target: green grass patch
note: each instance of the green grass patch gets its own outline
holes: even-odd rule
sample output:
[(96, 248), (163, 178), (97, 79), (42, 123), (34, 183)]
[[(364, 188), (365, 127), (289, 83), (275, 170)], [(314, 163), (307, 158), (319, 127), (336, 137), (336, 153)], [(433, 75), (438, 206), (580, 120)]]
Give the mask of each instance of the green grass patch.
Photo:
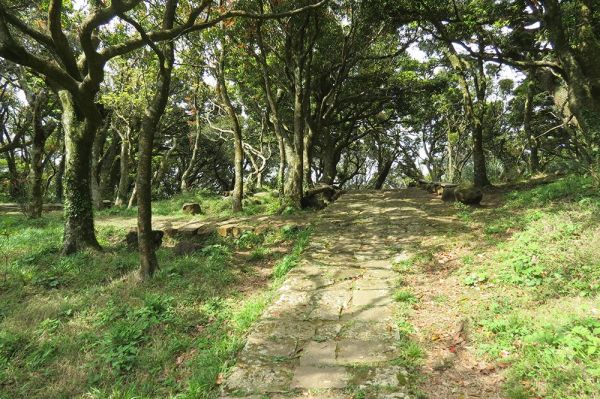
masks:
[[(142, 283), (137, 280), (138, 261), (136, 253), (122, 243), (126, 231), (112, 227), (99, 227), (98, 237), (105, 249), (102, 253), (87, 251), (68, 257), (61, 256), (62, 220), (61, 215), (51, 214), (40, 220), (31, 220), (19, 215), (3, 215), (0, 224), (0, 364), (1, 397), (9, 398), (87, 397), (94, 398), (217, 398), (218, 376), (225, 375), (233, 364), (237, 353), (243, 346), (246, 332), (263, 311), (287, 272), (296, 266), (309, 239), (309, 231), (290, 227), (263, 235), (246, 234), (236, 239), (212, 239), (200, 250), (188, 256), (176, 256), (170, 247), (163, 247), (157, 251), (160, 269), (151, 281)], [(235, 252), (241, 249), (249, 250), (273, 267), (273, 280), (250, 290), (242, 289), (244, 282), (258, 274), (251, 262), (245, 263), (236, 258)], [(272, 252), (271, 247), (290, 247), (287, 255)]]
[(515, 190), (506, 194), (504, 205), (493, 209), (477, 209), (468, 216), (459, 216), (470, 223), (473, 233), (459, 238), (477, 251), (476, 261), (472, 252), (461, 257), (461, 264), (456, 272), (464, 284), (485, 292), (474, 308), (469, 300), (460, 306), (474, 324), (473, 338), (482, 356), (507, 368), (506, 395), (511, 398), (590, 398), (600, 392), (600, 319), (597, 315), (600, 290), (600, 198), (589, 177), (569, 176), (550, 183)]

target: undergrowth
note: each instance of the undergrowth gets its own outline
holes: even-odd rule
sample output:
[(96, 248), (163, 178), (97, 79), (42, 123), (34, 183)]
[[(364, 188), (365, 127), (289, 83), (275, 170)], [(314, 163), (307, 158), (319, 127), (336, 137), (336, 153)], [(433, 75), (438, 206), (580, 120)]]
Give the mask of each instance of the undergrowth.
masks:
[[(105, 249), (102, 253), (84, 252), (68, 257), (61, 257), (62, 217), (50, 213), (40, 220), (31, 220), (19, 215), (3, 215), (0, 225), (0, 387), (0, 398), (58, 398), (65, 397), (108, 398), (217, 398), (218, 386), (244, 343), (245, 334), (264, 309), (284, 275), (295, 266), (309, 238), (309, 231), (290, 227), (257, 235), (249, 233), (237, 239), (210, 238), (198, 252), (178, 257), (168, 245), (158, 250), (160, 269), (152, 280), (142, 284), (137, 280), (138, 256), (121, 241), (127, 231), (112, 227), (99, 228), (98, 237)], [(258, 268), (271, 269), (271, 278), (247, 289), (247, 280), (256, 277)], [(235, 251), (251, 248), (256, 255), (248, 260), (239, 258)], [(288, 253), (272, 252), (271, 247), (288, 248)]]
[(509, 398), (593, 398), (600, 390), (600, 302), (598, 298), (600, 291), (600, 196), (589, 177), (570, 176), (553, 182), (506, 193), (504, 205), (494, 209), (459, 209), (461, 220), (471, 224), (475, 232), (468, 240), (475, 242), (480, 253), (478, 257), (464, 256), (461, 270), (465, 286), (487, 291), (486, 299), (475, 309), (462, 306), (476, 326), (474, 338), (481, 353), (507, 370), (505, 390)]

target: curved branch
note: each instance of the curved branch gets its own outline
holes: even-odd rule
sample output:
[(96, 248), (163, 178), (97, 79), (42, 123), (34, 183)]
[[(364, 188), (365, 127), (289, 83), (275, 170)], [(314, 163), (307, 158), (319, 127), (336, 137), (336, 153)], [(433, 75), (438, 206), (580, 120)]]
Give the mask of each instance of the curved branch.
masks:
[(52, 0), (49, 6), (48, 15), (48, 25), (56, 53), (64, 65), (69, 74), (77, 80), (81, 80), (81, 76), (77, 64), (75, 56), (63, 31), (61, 22), (62, 10), (62, 0)]
[[(283, 18), (293, 16), (311, 10), (318, 8), (327, 3), (330, 0), (322, 0), (315, 4), (303, 7), (287, 12), (267, 14), (257, 14), (240, 10), (232, 10), (219, 15), (210, 20), (200, 22), (196, 22), (201, 13), (207, 8), (211, 1), (204, 0), (200, 6), (191, 11), (185, 23), (179, 26), (169, 29), (161, 30), (147, 33), (148, 38), (154, 42), (172, 40), (190, 32), (201, 31), (214, 26), (220, 22), (228, 19), (237, 17), (261, 20), (266, 20)], [(134, 50), (142, 47), (148, 43), (142, 38), (137, 38), (118, 45), (107, 47), (98, 54), (106, 61), (110, 59), (127, 53)]]

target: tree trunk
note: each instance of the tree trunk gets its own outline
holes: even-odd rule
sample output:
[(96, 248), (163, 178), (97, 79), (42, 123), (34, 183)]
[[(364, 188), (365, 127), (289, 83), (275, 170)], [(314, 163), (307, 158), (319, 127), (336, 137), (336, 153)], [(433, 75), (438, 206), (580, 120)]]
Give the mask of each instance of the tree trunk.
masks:
[(233, 130), (234, 142), (234, 167), (235, 171), (234, 188), (232, 196), (232, 208), (233, 212), (242, 212), (243, 186), (243, 166), (244, 156), (241, 126), (234, 107), (230, 99), (225, 79), (225, 57), (226, 51), (224, 43), (220, 54), (217, 69), (217, 79), (221, 100), (231, 121)]
[(303, 161), (303, 168), (304, 185), (307, 189), (312, 186), (311, 166), (312, 156), (312, 149), (314, 134), (314, 130), (308, 125), (308, 131), (304, 138)]
[(30, 174), (30, 180), (31, 190), (29, 216), (33, 218), (41, 218), (43, 209), (43, 186), (42, 182), (43, 174), (43, 155), (47, 134), (42, 124), (42, 112), (44, 104), (47, 100), (45, 92), (41, 91), (35, 98), (33, 114), (33, 136), (31, 153)]
[(160, 188), (160, 184), (166, 174), (168, 169), (170, 165), (170, 160), (173, 152), (177, 146), (177, 138), (173, 138), (173, 141), (171, 146), (162, 157), (159, 167), (154, 175), (152, 179), (153, 184), (156, 189)]
[(137, 182), (134, 186), (129, 199), (128, 202), (128, 209), (130, 209), (137, 205)]
[(337, 156), (335, 149), (328, 146), (323, 147), (322, 159), (321, 160), (323, 164), (323, 175), (321, 179), (321, 182), (327, 185), (333, 185), (335, 180), (337, 176), (337, 165), (339, 161), (339, 156)]
[(95, 136), (92, 152), (91, 183), (93, 205), (96, 209), (100, 209), (103, 207), (102, 200), (103, 198), (101, 188), (101, 176), (100, 172), (101, 166), (101, 161), (108, 132), (108, 126), (105, 124)]
[[(140, 258), (140, 275), (142, 279), (147, 279), (153, 276), (158, 267), (158, 262), (155, 251), (157, 249), (153, 240), (154, 236), (152, 232), (152, 211), (151, 207), (152, 191), (152, 155), (154, 136), (161, 118), (165, 110), (169, 95), (172, 71), (174, 60), (174, 41), (164, 43), (162, 51), (157, 48), (153, 48), (158, 55), (160, 71), (157, 78), (156, 90), (152, 100), (144, 113), (139, 136), (139, 145), (138, 172), (136, 182), (138, 206), (138, 246)], [(175, 16), (175, 11), (177, 4), (177, 0), (167, 0), (165, 15), (163, 22), (163, 28), (172, 28)]]
[(62, 203), (63, 199), (63, 180), (65, 169), (65, 161), (66, 157), (64, 154), (65, 150), (63, 146), (62, 156), (59, 164), (58, 169), (57, 175), (55, 181), (55, 199), (58, 203)]
[(188, 166), (182, 175), (181, 180), (181, 186), (180, 184), (181, 191), (187, 191), (189, 188), (189, 184), (188, 179), (194, 169), (200, 147), (201, 128), (200, 127), (200, 117), (199, 112), (196, 108), (195, 125), (195, 136), (191, 159), (190, 160)]
[(474, 176), (474, 187), (484, 187), (490, 185), (487, 175), (485, 156), (484, 152), (483, 143), (483, 126), (478, 122), (474, 127), (472, 132), (473, 136), (472, 138), (473, 142), (473, 154)]
[(581, 4), (578, 10), (578, 25), (576, 33), (578, 45), (577, 49), (573, 49), (569, 41), (563, 21), (561, 3), (557, 0), (548, 0), (544, 2), (545, 14), (544, 21), (549, 31), (551, 43), (564, 71), (563, 75), (568, 87), (569, 109), (575, 117), (582, 133), (585, 153), (583, 161), (597, 168), (600, 161), (600, 151), (593, 150), (600, 138), (600, 100), (597, 93), (600, 92), (600, 87), (594, 86), (593, 82), (598, 80), (597, 66), (599, 61), (598, 56), (598, 42), (594, 35), (593, 21), (591, 15), (592, 11), (586, 3)]
[(486, 89), (484, 85), (485, 78), (482, 60), (478, 59), (477, 81), (475, 89), (478, 103), (480, 110), (479, 115), (476, 109), (476, 105), (467, 80), (467, 75), (465, 71), (465, 65), (450, 42), (448, 42), (448, 48), (446, 54), (452, 66), (458, 73), (459, 81), (463, 97), (465, 112), (472, 126), (472, 136), (474, 175), (474, 185), (477, 187), (483, 187), (490, 184), (487, 175), (485, 156), (483, 145), (483, 116), (485, 112), (485, 95)]
[(303, 168), (302, 155), (297, 153), (293, 148), (289, 148), (286, 152), (287, 168), (287, 174), (284, 189), (284, 194), (285, 196), (284, 203), (297, 209), (301, 209), (301, 204), (303, 192), (302, 183), (303, 185)]
[(130, 184), (129, 167), (130, 162), (129, 158), (130, 154), (130, 144), (131, 133), (128, 127), (128, 132), (121, 135), (121, 145), (119, 162), (120, 166), (120, 174), (119, 181), (115, 203), (116, 206), (123, 206), (125, 203), (129, 189)]
[(377, 177), (375, 180), (373, 187), (376, 190), (381, 190), (391, 170), (394, 160), (387, 160), (378, 164), (378, 170)]
[(285, 202), (290, 206), (300, 209), (303, 195), (303, 184), (304, 180), (303, 176), (304, 170), (303, 164), (304, 156), (304, 143), (305, 115), (304, 90), (302, 82), (303, 76), (301, 68), (298, 64), (294, 70), (294, 98), (293, 121), (293, 142), (286, 144), (286, 157), (288, 165), (288, 171), (284, 190)]
[(529, 166), (531, 175), (535, 174), (540, 171), (540, 166), (538, 150), (538, 140), (532, 128), (531, 123), (533, 112), (533, 103), (535, 91), (534, 92), (535, 86), (533, 81), (530, 78), (527, 83), (527, 90), (524, 108), (524, 118), (523, 123), (525, 135), (526, 135), (529, 148)]
[[(101, 249), (95, 235), (93, 211), (91, 192), (91, 161), (93, 141), (97, 128), (97, 124), (87, 118), (81, 116), (77, 109), (72, 95), (67, 90), (60, 90), (59, 95), (63, 113), (62, 119), (65, 141), (65, 171), (63, 179), (64, 187), (64, 199), (65, 221), (63, 252), (68, 255), (84, 248)], [(88, 112), (94, 112), (95, 104), (91, 102), (84, 105), (88, 108)]]
[(284, 185), (286, 170), (286, 154), (284, 141), (282, 135), (277, 136), (278, 141), (279, 157), (279, 161), (277, 173), (277, 187), (281, 198), (283, 197), (284, 189)]

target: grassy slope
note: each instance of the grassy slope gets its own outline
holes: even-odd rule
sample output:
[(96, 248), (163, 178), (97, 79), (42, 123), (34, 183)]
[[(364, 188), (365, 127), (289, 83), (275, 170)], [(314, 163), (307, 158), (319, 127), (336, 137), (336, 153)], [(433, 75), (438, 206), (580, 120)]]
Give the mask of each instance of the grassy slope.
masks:
[[(446, 306), (458, 307), (471, 326), (471, 337), (481, 357), (498, 368), (506, 370), (505, 393), (508, 398), (597, 398), (600, 391), (600, 234), (600, 194), (585, 177), (569, 177), (544, 185), (525, 185), (506, 192), (498, 207), (474, 208), (456, 205), (456, 213), (467, 229), (458, 229), (445, 235), (432, 247), (423, 249), (401, 267), (410, 268), (415, 272), (420, 267), (432, 264), (437, 257), (450, 253), (462, 254), (452, 272), (462, 281), (465, 291), (464, 300)], [(409, 291), (399, 291), (396, 299), (409, 304), (416, 300)]]
[[(0, 293), (0, 398), (59, 398), (63, 397), (112, 398), (155, 397), (214, 398), (221, 374), (225, 372), (243, 343), (244, 334), (266, 305), (274, 288), (289, 269), (293, 267), (308, 239), (308, 231), (279, 230), (260, 236), (246, 235), (237, 240), (210, 239), (202, 250), (184, 257), (176, 257), (170, 248), (161, 248), (158, 252), (161, 269), (150, 283), (141, 284), (136, 280), (137, 256), (121, 243), (125, 231), (108, 227), (99, 229), (99, 238), (106, 250), (102, 253), (88, 252), (69, 257), (60, 257), (62, 222), (57, 214), (38, 221), (28, 220), (21, 216), (3, 216), (0, 226)], [(163, 214), (180, 209), (180, 203), (190, 199), (185, 197), (169, 204), (165, 201), (158, 204)], [(204, 207), (210, 209), (209, 203), (220, 209), (216, 199), (203, 200)], [(250, 253), (243, 257), (239, 252)]]
[(491, 245), (490, 251), (483, 251), (484, 261), (479, 266), (471, 265), (472, 272), (465, 277), (465, 283), (475, 285), (482, 280), (493, 282), (498, 295), (492, 303), (483, 303), (474, 319), (478, 326), (478, 338), (481, 350), (493, 359), (497, 359), (510, 365), (506, 387), (509, 396), (515, 398), (543, 397), (548, 398), (594, 398), (600, 391), (600, 303), (598, 296), (600, 289), (600, 197), (587, 178), (569, 177), (547, 185), (509, 194), (505, 206), (491, 212), (474, 212), (472, 222), (482, 227), (484, 240)]

